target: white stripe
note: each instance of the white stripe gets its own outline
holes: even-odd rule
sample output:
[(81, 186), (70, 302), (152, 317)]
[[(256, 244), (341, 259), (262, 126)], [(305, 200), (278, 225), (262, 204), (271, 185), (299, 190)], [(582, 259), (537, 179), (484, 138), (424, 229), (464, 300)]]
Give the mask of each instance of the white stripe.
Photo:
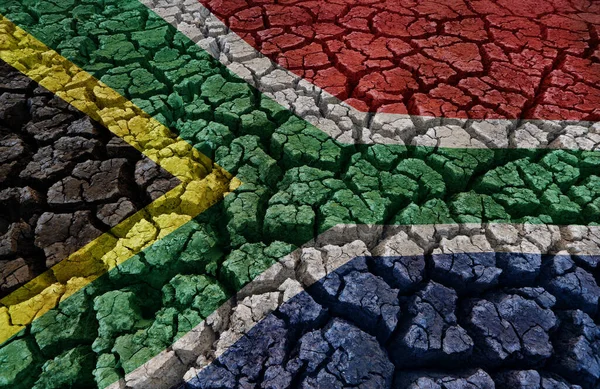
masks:
[(231, 71), (264, 93), (340, 142), (373, 144), (378, 143), (464, 148), (552, 148), (594, 150), (600, 149), (600, 123), (576, 121), (534, 120), (470, 120), (378, 113), (365, 113), (359, 111), (265, 57), (258, 51), (234, 33), (197, 0), (142, 0), (140, 1), (217, 59)]
[(341, 225), (331, 229), (279, 261), (249, 284), (201, 323), (166, 350), (126, 376), (124, 380), (110, 385), (109, 389), (124, 389), (167, 388), (190, 379), (224, 352), (260, 321), (286, 301), (357, 256), (367, 255), (380, 256), (405, 256), (447, 253), (502, 252), (555, 254), (600, 255), (600, 227), (515, 224), (451, 224), (446, 225), (390, 226), (356, 225)]

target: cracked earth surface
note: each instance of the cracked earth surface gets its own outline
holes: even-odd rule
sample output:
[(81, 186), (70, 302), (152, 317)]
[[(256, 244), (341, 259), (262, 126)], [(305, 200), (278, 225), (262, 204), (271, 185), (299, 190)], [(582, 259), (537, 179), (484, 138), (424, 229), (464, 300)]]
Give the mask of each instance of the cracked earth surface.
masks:
[(1, 297), (25, 283), (79, 249), (178, 184), (178, 180), (129, 145), (89, 118), (4, 62), (0, 61), (0, 206), (1, 211), (0, 250)]
[(202, 4), (212, 11), (232, 30), (267, 57), (360, 110), (460, 118), (516, 118), (566, 120), (599, 120), (600, 91), (597, 86), (600, 72), (598, 40), (600, 21), (598, 4), (592, 1), (580, 0), (569, 2), (556, 0), (528, 1), (449, 0), (445, 1), (328, 0), (324, 2), (297, 0), (280, 2), (257, 0), (201, 0)]
[[(480, 388), (594, 388), (598, 386), (600, 361), (600, 331), (593, 319), (597, 313), (597, 304), (590, 310), (585, 308), (589, 293), (599, 295), (598, 287), (591, 284), (593, 276), (566, 256), (529, 255), (524, 261), (537, 264), (530, 267), (536, 274), (526, 278), (505, 277), (517, 263), (525, 259), (523, 254), (466, 253), (444, 254), (439, 253), (464, 236), (440, 242), (442, 250), (435, 250), (431, 256), (357, 257), (285, 302), (253, 328), (214, 362), (194, 375), (182, 388), (321, 388)], [(230, 327), (247, 326), (269, 306), (273, 310), (280, 295), (294, 288), (290, 280), (280, 291), (266, 292), (241, 301), (231, 316)], [(329, 247), (305, 250), (302, 255), (320, 261), (337, 248)], [(398, 249), (406, 234), (379, 243), (374, 252)], [(341, 246), (341, 251), (371, 254), (361, 241)], [(579, 282), (582, 289), (568, 297), (562, 291)], [(473, 243), (479, 240), (476, 234), (469, 238)], [(443, 268), (451, 261), (453, 269)]]
[[(597, 148), (600, 138), (592, 126), (596, 122), (590, 121), (487, 119), (459, 119), (454, 117), (412, 116), (381, 112), (371, 113), (363, 112), (341, 101), (323, 89), (282, 67), (253, 47), (225, 25), (221, 20), (201, 4), (193, 0), (143, 0), (144, 4), (166, 20), (238, 76), (283, 106), (309, 122), (333, 138), (348, 143), (425, 145), (429, 146), (452, 147), (541, 148), (575, 148), (591, 150)], [(435, 128), (443, 124), (460, 125), (465, 132), (449, 132)]]
[[(430, 125), (432, 143), (419, 145), (355, 144), (334, 139), (253, 88), (137, 2), (127, 0), (100, 5), (83, 1), (26, 7), (18, 2), (0, 5), (0, 12), (118, 91), (240, 179), (244, 185), (205, 213), (59, 304), (0, 347), (0, 360), (9, 368), (0, 375), (1, 388), (107, 387), (160, 388), (180, 385), (184, 380), (201, 387), (286, 387), (286, 380), (309, 387), (335, 385), (421, 385), (426, 387), (518, 387), (530, 381), (533, 387), (597, 386), (600, 369), (598, 359), (598, 298), (600, 238), (597, 221), (600, 216), (599, 157), (593, 145), (514, 150), (488, 149), (460, 125)], [(258, 323), (255, 332), (273, 335), (266, 350), (252, 339), (236, 345), (242, 358), (257, 356), (259, 363), (240, 373), (225, 350)], [(356, 358), (348, 360), (345, 348), (358, 357), (364, 352), (338, 338), (343, 330), (378, 357), (372, 369)], [(449, 367), (431, 369), (450, 355), (469, 356), (471, 372)], [(422, 366), (387, 351), (392, 338), (396, 347), (422, 359)], [(597, 123), (569, 127), (568, 135), (600, 132)], [(348, 280), (367, 283), (373, 289), (356, 290), (339, 286)], [(288, 319), (285, 300), (307, 315)], [(481, 322), (496, 322), (499, 334), (486, 335)], [(305, 332), (290, 329), (291, 319), (308, 323)], [(456, 139), (465, 139), (476, 146), (470, 149), (452, 147)], [(402, 374), (392, 377), (393, 363), (407, 365)], [(201, 380), (208, 374), (223, 374), (223, 382)], [(359, 259), (335, 272), (340, 265), (366, 255), (367, 265)], [(567, 355), (571, 358), (552, 366), (556, 355)], [(532, 123), (524, 132), (542, 137)], [(321, 356), (308, 354), (305, 348), (323, 350)], [(527, 336), (535, 332), (542, 341), (533, 343)], [(330, 227), (342, 224), (360, 224), (342, 229)], [(519, 365), (526, 357), (533, 357), (530, 365)], [(431, 346), (423, 347), (424, 337), (431, 337)], [(344, 302), (333, 308), (332, 296)], [(220, 361), (204, 372), (204, 368), (221, 356)], [(370, 298), (377, 292), (385, 302)], [(353, 378), (340, 373), (347, 367)], [(437, 147), (439, 137), (449, 142)], [(270, 359), (269, 345), (277, 356)]]

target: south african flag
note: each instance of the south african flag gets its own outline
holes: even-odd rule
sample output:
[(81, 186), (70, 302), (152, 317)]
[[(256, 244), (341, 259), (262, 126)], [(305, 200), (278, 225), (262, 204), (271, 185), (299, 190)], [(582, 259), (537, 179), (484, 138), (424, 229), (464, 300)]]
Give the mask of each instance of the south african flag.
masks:
[(93, 388), (129, 389), (438, 388), (600, 388), (600, 2), (589, 0), (1, 0), (0, 5), (0, 389)]

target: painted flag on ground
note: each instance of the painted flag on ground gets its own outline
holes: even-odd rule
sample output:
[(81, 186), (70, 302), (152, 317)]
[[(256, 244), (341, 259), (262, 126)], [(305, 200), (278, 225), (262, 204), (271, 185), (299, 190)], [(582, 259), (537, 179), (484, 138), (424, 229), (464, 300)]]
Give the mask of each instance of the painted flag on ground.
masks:
[(1, 297), (0, 302), (0, 388), (366, 388), (477, 387), (594, 388), (600, 386), (600, 229), (599, 79), (598, 4), (586, 1), (336, 1), (87, 1), (5, 0), (0, 5), (0, 234)]

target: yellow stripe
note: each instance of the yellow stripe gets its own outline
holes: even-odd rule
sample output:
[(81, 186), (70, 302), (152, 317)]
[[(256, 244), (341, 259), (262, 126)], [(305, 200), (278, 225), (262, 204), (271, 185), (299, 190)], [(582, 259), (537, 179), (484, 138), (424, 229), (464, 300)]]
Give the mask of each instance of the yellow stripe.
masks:
[(240, 181), (174, 134), (170, 130), (112, 89), (46, 46), (0, 14), (0, 58), (106, 127), (180, 180), (181, 184), (68, 257), (64, 260), (4, 298), (0, 300), (0, 344), (6, 341), (30, 323), (91, 282), (181, 226), (217, 202), (240, 185)]

